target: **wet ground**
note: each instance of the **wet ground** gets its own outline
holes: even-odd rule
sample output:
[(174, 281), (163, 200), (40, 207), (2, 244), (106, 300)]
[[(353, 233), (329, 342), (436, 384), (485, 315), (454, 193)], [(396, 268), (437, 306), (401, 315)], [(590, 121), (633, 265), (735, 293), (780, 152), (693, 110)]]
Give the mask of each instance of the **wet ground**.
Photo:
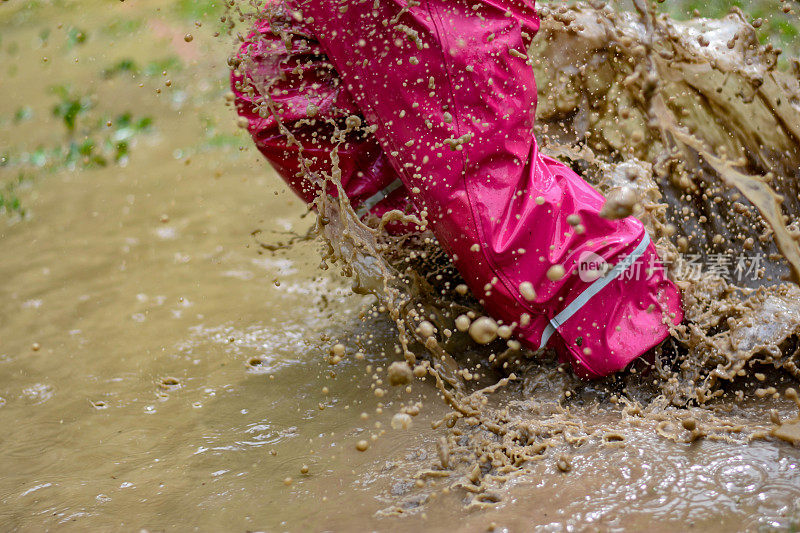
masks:
[[(658, 531), (796, 529), (800, 494), (800, 450), (782, 442), (739, 438), (676, 443), (659, 435), (653, 422), (606, 409), (603, 404), (576, 405), (576, 434), (587, 434), (586, 441), (551, 452), (504, 485), (501, 501), (482, 509), (464, 506), (469, 492), (447, 487), (460, 477), (417, 476), (439, 462), (435, 444), (443, 433), (430, 425), (449, 411), (428, 381), (377, 398), (373, 381), (394, 359), (394, 327), (388, 319), (358, 316), (370, 297), (354, 296), (334, 272), (320, 272), (317, 244), (305, 241), (274, 253), (259, 244), (284, 242), (312, 225), (304, 205), (289, 192), (236, 128), (233, 111), (226, 106), (228, 37), (214, 38), (217, 22), (193, 2), (60, 2), (0, 6), (0, 172), (4, 212), (0, 217), (0, 523), (2, 530), (338, 530), (531, 530), (535, 525), (546, 531), (635, 528)], [(393, 405), (411, 400), (425, 405), (409, 430), (391, 429)], [(732, 402), (721, 407), (744, 420), (766, 420), (766, 403)], [(349, 351), (342, 364), (329, 365), (327, 348), (333, 338), (346, 342)], [(362, 358), (347, 339), (374, 335)], [(568, 452), (568, 473), (553, 459)], [(355, 449), (361, 439), (371, 444), (365, 453)], [(776, 405), (786, 417), (793, 411), (783, 402)], [(588, 431), (604, 424), (616, 431)]]

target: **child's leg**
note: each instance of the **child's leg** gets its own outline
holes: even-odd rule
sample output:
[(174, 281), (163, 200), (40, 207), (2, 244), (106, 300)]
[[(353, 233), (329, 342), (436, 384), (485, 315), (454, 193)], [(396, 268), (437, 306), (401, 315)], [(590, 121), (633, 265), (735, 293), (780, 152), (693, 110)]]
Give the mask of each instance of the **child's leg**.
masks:
[[(620, 369), (668, 336), (669, 323), (682, 320), (679, 292), (659, 269), (660, 264), (642, 224), (632, 217), (614, 222), (598, 215), (605, 200), (566, 166), (540, 155), (533, 134), (537, 89), (527, 55), (527, 33), (539, 27), (532, 5), (523, 0), (307, 0), (297, 3), (304, 20), (310, 25), (367, 121), (378, 126), (377, 139), (421, 211), (426, 212), (430, 226), (488, 312), (508, 324), (516, 323), (516, 334), (531, 347), (554, 346), (581, 374), (591, 376), (605, 375)], [(582, 272), (592, 257), (608, 262), (612, 270), (598, 281)], [(566, 218), (577, 214), (582, 227), (574, 228)]]
[[(325, 121), (333, 119), (343, 130), (346, 117), (361, 113), (305, 23), (295, 20), (286, 8), (281, 8), (268, 20), (261, 20), (241, 48), (238, 58), (242, 61), (237, 69), (242, 75), (232, 74), (232, 80), (238, 113), (248, 121), (248, 129), (259, 149), (297, 194), (307, 202), (312, 202), (318, 192), (299, 172), (299, 147), (288, 142), (286, 135), (280, 132), (277, 120), (267, 112), (259, 112), (259, 105), (264, 99), (261, 92), (267, 90), (280, 111), (281, 121), (301, 144), (304, 156), (312, 161), (311, 170), (331, 172), (330, 153), (335, 145), (330, 141), (334, 126)], [(339, 147), (340, 167), (342, 171), (342, 184), (354, 208), (365, 214), (367, 210), (378, 216), (391, 209), (407, 209), (409, 202), (404, 187), (373, 136), (359, 137), (353, 135), (347, 144)], [(289, 50), (281, 34), (291, 37)]]

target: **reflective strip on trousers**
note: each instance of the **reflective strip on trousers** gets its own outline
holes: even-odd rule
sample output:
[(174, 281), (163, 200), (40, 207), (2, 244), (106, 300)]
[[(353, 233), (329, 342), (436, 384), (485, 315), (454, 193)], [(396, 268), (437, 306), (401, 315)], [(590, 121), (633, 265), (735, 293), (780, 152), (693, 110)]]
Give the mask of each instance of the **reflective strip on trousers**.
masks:
[(563, 324), (583, 307), (593, 297), (601, 291), (611, 282), (620, 276), (634, 264), (644, 253), (647, 247), (650, 243), (650, 237), (646, 232), (643, 238), (633, 251), (626, 258), (621, 261), (603, 277), (595, 281), (564, 309), (559, 314), (552, 318), (543, 333), (539, 349), (542, 349), (559, 326)]

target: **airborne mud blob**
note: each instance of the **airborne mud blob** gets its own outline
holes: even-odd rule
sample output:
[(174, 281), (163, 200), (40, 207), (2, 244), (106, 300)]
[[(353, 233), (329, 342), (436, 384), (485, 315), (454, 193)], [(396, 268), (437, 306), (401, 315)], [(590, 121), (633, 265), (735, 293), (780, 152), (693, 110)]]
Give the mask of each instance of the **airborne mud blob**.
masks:
[[(583, 449), (635, 446), (629, 435), (687, 443), (707, 440), (744, 446), (753, 440), (777, 438), (798, 444), (797, 422), (735, 406), (765, 398), (791, 405), (798, 395), (785, 385), (800, 379), (798, 336), (800, 332), (800, 228), (795, 216), (800, 210), (800, 89), (797, 76), (777, 69), (779, 51), (761, 44), (746, 15), (735, 9), (723, 19), (674, 22), (638, 0), (632, 13), (601, 2), (568, 7), (539, 6), (542, 25), (528, 52), (540, 87), (536, 131), (543, 152), (568, 164), (609, 199), (601, 215), (612, 220), (634, 215), (644, 223), (684, 301), (685, 319), (656, 351), (653, 366), (643, 364), (622, 375), (592, 383), (578, 381), (547, 352), (530, 353), (513, 338), (513, 325), (499, 323), (485, 314), (478, 294), (471, 296), (430, 230), (427, 214), (388, 196), (386, 209), (368, 214), (350, 205), (339, 157), (353, 139), (369, 139), (377, 126), (345, 107), (337, 115), (320, 117), (314, 84), (296, 85), (306, 68), (334, 70), (317, 46), (289, 28), (305, 14), (282, 4), (269, 5), (250, 22), (270, 31), (249, 36), (258, 47), (283, 46), (292, 52), (278, 77), (264, 76), (265, 68), (245, 53), (231, 59), (236, 87), (257, 115), (275, 118), (291, 156), (300, 160), (295, 188), (312, 203), (318, 215), (314, 233), (323, 240), (323, 265), (338, 264), (356, 292), (374, 294), (377, 303), (366, 314), (385, 313), (397, 324), (397, 353), (404, 361), (391, 363), (387, 380), (396, 387), (429, 375), (452, 412), (442, 420), (435, 462), (414, 476), (418, 480), (439, 479), (436, 491), (462, 490), (467, 506), (486, 508), (503, 500), (517, 481), (536, 471), (544, 458), (565, 476), (581, 469)], [(274, 98), (296, 89), (309, 100), (304, 109), (287, 109)], [(390, 21), (408, 41), (422, 47), (419, 36), (402, 24), (403, 9)], [(408, 428), (418, 405), (394, 415), (393, 428)], [(518, 287), (525, 299), (537, 298), (530, 284)], [(555, 282), (566, 274), (555, 266), (546, 275)], [(403, 513), (407, 500), (387, 509), (387, 513)], [(568, 222), (577, 231), (585, 229), (579, 217)], [(451, 139), (455, 151), (470, 139)], [(314, 154), (301, 147), (313, 137)], [(366, 451), (370, 443), (361, 439), (355, 448)]]

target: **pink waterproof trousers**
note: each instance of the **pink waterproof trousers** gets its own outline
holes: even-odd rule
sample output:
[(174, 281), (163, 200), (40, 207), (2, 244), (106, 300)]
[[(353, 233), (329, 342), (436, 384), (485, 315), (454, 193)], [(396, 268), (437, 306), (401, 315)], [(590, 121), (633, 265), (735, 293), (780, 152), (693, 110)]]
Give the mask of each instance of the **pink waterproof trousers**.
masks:
[[(261, 23), (239, 52), (255, 60), (245, 74), (252, 80), (271, 83), (271, 97), (280, 107), (281, 122), (292, 130), (317, 169), (330, 171), (330, 123), (356, 113), (378, 128), (374, 135), (350, 139), (340, 150), (343, 187), (356, 208), (379, 216), (391, 208), (426, 211), (430, 227), (491, 317), (515, 326), (515, 336), (531, 349), (551, 347), (583, 377), (601, 377), (620, 370), (668, 336), (670, 327), (683, 319), (678, 289), (667, 277), (642, 223), (633, 217), (613, 221), (598, 216), (605, 199), (565, 165), (540, 154), (532, 132), (538, 93), (526, 49), (540, 24), (532, 0), (299, 0), (282, 5), (283, 15)], [(260, 117), (254, 105), (258, 98), (243, 93), (242, 77), (233, 74), (239, 112), (245, 117), (258, 147), (299, 195), (309, 201), (317, 191), (298, 177), (298, 148), (287, 143), (273, 116)], [(566, 274), (559, 278), (550, 269), (561, 264)], [(279, 29), (287, 31), (293, 38), (282, 41)]]

